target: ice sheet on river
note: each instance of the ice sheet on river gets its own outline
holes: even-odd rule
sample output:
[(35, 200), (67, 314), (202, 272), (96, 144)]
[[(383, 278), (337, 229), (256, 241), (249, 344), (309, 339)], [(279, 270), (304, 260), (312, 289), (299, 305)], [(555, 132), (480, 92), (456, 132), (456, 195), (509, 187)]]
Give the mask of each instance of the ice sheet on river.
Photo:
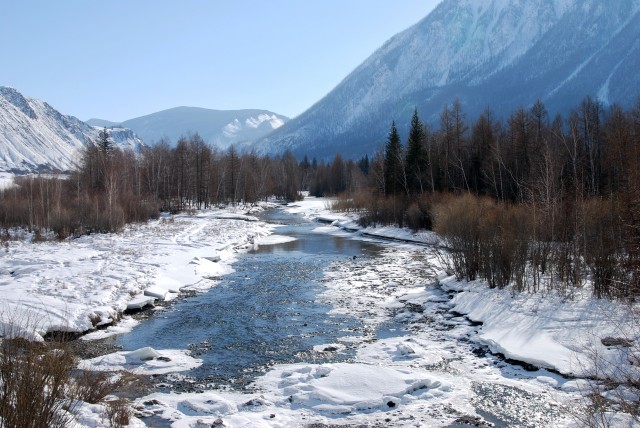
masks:
[(296, 238), (288, 236), (279, 235), (271, 235), (258, 238), (255, 240), (255, 244), (260, 245), (274, 245), (286, 243), (296, 241)]

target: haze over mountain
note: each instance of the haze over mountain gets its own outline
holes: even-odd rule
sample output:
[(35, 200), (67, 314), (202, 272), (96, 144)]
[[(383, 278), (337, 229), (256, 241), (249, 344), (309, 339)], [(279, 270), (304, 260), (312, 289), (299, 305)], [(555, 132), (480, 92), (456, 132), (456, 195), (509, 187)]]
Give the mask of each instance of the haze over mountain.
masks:
[(339, 84), (334, 90), (308, 110), (260, 141), (258, 147), (262, 153), (279, 153), (288, 148), (300, 155), (331, 157), (337, 152), (356, 157), (371, 153), (384, 144), (392, 120), (396, 120), (404, 139), (413, 110), (417, 108), (423, 120), (437, 127), (439, 115), (445, 105), (459, 99), (468, 118), (473, 119), (489, 105), (497, 117), (503, 118), (519, 107), (528, 108), (539, 98), (544, 102), (552, 117), (557, 113), (565, 114), (587, 95), (597, 98), (605, 104), (618, 103), (629, 107), (640, 95), (640, 0), (485, 0), (444, 0), (431, 14), (414, 26), (392, 38)]
[[(171, 143), (175, 144), (181, 136), (186, 136), (190, 133), (198, 132), (205, 142), (213, 144), (221, 148), (226, 148), (232, 145), (249, 143), (254, 142), (285, 124), (290, 118), (265, 110), (215, 110), (192, 107), (177, 107), (121, 122), (121, 126), (132, 129), (138, 135), (148, 144), (158, 143), (163, 138), (167, 138)], [(92, 119), (87, 122), (93, 125), (108, 126), (114, 122), (97, 119)]]
[[(79, 151), (91, 142), (97, 141), (99, 132), (104, 128), (91, 126), (72, 116), (62, 114), (45, 102), (24, 96), (14, 88), (0, 86), (0, 171), (19, 173), (67, 171), (75, 167), (79, 157)], [(118, 147), (139, 150), (143, 143), (130, 129), (114, 128), (108, 130), (112, 142)]]

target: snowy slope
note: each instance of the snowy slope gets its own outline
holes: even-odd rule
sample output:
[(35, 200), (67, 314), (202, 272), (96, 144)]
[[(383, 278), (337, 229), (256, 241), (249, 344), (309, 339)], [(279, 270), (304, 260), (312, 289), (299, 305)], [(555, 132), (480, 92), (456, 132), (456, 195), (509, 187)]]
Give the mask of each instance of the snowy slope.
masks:
[[(72, 116), (63, 115), (44, 101), (26, 97), (15, 89), (7, 87), (0, 87), (0, 171), (21, 173), (32, 172), (66, 171), (73, 168), (77, 160), (79, 151), (90, 141), (96, 141), (101, 128), (91, 126)], [(137, 149), (144, 143), (130, 129), (114, 128), (108, 130), (114, 144), (119, 147)]]
[(392, 119), (396, 119), (402, 132), (406, 129), (415, 106), (426, 121), (435, 124), (444, 105), (459, 97), (469, 118), (473, 118), (489, 104), (498, 117), (507, 115), (515, 108), (531, 105), (538, 98), (542, 99), (551, 113), (564, 113), (587, 95), (599, 96), (603, 102), (630, 105), (640, 96), (640, 77), (636, 71), (640, 65), (640, 0), (615, 0), (604, 2), (593, 0), (444, 0), (431, 14), (414, 26), (392, 38), (346, 78), (330, 93), (307, 111), (260, 142), (260, 151), (278, 153), (290, 147), (295, 152), (330, 157), (337, 151), (356, 156), (371, 152), (383, 144)]
[[(122, 126), (131, 129), (148, 144), (158, 143), (162, 138), (166, 138), (174, 145), (180, 137), (197, 132), (206, 143), (214, 144), (221, 148), (226, 148), (232, 145), (254, 142), (285, 124), (289, 119), (284, 116), (265, 110), (215, 110), (192, 107), (177, 107), (122, 122)], [(96, 124), (105, 122), (93, 118), (89, 123)]]

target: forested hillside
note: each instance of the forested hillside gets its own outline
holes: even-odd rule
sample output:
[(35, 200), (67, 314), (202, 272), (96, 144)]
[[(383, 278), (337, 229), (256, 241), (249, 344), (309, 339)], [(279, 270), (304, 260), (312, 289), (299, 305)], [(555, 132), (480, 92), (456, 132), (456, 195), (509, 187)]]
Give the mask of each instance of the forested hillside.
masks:
[(441, 111), (439, 128), (425, 127), (415, 111), (405, 145), (393, 123), (384, 151), (378, 152), (372, 160), (365, 158), (358, 163), (345, 163), (338, 157), (317, 171), (312, 189), (317, 194), (327, 191), (350, 192), (336, 204), (336, 209), (360, 211), (362, 224), (394, 224), (415, 228), (432, 228), (440, 233), (451, 253), (451, 271), (466, 279), (484, 278), (493, 288), (515, 283), (518, 290), (570, 289), (590, 282), (597, 297), (635, 298), (640, 292), (640, 104), (626, 111), (618, 106), (606, 109), (598, 102), (586, 97), (567, 117), (549, 118), (544, 105), (538, 101), (531, 109), (517, 108), (505, 122), (495, 120), (489, 107), (473, 124), (468, 122), (459, 103), (455, 102)]
[(161, 210), (175, 212), (188, 209), (204, 209), (217, 204), (250, 204), (272, 197), (295, 201), (305, 189), (317, 196), (342, 194), (334, 208), (359, 212), (362, 224), (388, 224), (437, 230), (453, 255), (450, 269), (463, 279), (485, 278), (493, 288), (515, 283), (516, 289), (537, 291), (551, 288), (570, 289), (590, 281), (597, 297), (632, 298), (640, 294), (640, 103), (628, 111), (616, 106), (608, 108), (587, 97), (566, 117), (549, 118), (543, 102), (537, 102), (531, 109), (517, 108), (506, 122), (495, 120), (489, 107), (474, 123), (468, 123), (459, 101), (443, 108), (437, 130), (424, 125), (415, 111), (405, 145), (394, 123), (384, 151), (356, 162), (337, 156), (329, 163), (297, 159), (289, 152), (277, 157), (238, 152), (233, 146), (224, 152), (205, 144), (198, 134), (180, 139), (174, 147), (166, 142), (144, 149), (140, 155), (114, 148), (107, 133), (102, 133), (99, 142), (85, 150), (80, 168), (69, 178), (20, 178), (15, 186), (0, 193), (0, 224), (8, 236), (10, 228), (24, 226), (41, 233), (52, 231), (59, 237), (118, 229), (128, 222), (145, 220), (158, 215)]

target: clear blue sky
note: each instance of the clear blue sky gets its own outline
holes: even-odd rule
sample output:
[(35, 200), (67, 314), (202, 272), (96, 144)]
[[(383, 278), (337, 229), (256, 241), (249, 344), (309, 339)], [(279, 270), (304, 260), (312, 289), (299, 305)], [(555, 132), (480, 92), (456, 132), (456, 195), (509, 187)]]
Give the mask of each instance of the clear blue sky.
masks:
[(12, 86), (28, 96), (44, 100), (62, 112), (86, 120), (93, 117), (121, 121), (177, 106), (191, 106), (218, 109), (262, 108), (292, 117), (301, 113), (325, 95), (389, 38), (424, 18), (441, 0), (171, 0), (2, 0), (0, 11), (0, 85)]

